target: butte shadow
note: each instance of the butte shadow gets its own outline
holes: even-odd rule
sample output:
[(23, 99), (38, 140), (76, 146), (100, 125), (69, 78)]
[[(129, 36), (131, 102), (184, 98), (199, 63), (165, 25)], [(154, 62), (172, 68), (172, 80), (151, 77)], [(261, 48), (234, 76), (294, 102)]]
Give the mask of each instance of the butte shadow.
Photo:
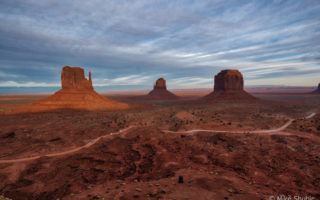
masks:
[(128, 104), (116, 101), (102, 96), (95, 91), (92, 85), (91, 72), (89, 72), (89, 78), (87, 79), (84, 74), (84, 70), (80, 67), (74, 67), (66, 66), (62, 68), (61, 77), (61, 89), (52, 95), (44, 99), (35, 102), (30, 105), (22, 106), (11, 112), (40, 112), (44, 111), (65, 109), (82, 110), (86, 110), (90, 111), (97, 110), (120, 110), (129, 108)]
[(228, 101), (237, 102), (239, 101), (244, 102), (248, 102), (255, 101), (258, 99), (248, 93), (244, 90), (244, 81), (243, 76), (238, 70), (234, 70), (228, 69), (227, 70), (223, 70), (218, 73), (214, 78), (214, 91), (200, 99), (201, 100), (208, 102), (215, 101)]

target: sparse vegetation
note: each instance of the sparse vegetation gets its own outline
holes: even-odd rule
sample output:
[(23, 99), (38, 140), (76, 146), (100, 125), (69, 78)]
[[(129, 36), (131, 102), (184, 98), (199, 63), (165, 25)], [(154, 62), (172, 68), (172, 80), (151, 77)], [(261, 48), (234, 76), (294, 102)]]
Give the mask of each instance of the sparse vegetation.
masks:
[[(79, 111), (60, 111), (43, 113), (8, 115), (0, 115), (0, 150), (2, 159), (13, 159), (44, 153), (67, 151), (72, 147), (81, 146), (102, 135), (113, 133), (131, 125), (138, 126), (125, 134), (103, 139), (91, 146), (69, 155), (48, 158), (44, 157), (26, 163), (26, 168), (18, 169), (13, 165), (7, 165), (0, 169), (0, 188), (4, 188), (2, 192), (10, 195), (10, 191), (23, 191), (25, 196), (31, 193), (40, 199), (62, 199), (69, 194), (72, 198), (97, 199), (109, 199), (120, 197), (124, 199), (144, 198), (163, 199), (175, 194), (178, 176), (184, 176), (184, 181), (178, 195), (185, 194), (191, 195), (200, 193), (188, 191), (195, 189), (215, 198), (213, 191), (220, 190), (236, 196), (241, 195), (255, 196), (257, 189), (262, 193), (285, 190), (271, 180), (282, 180), (284, 186), (290, 185), (291, 193), (297, 189), (316, 188), (318, 183), (316, 174), (320, 173), (313, 163), (317, 161), (318, 144), (316, 140), (310, 139), (319, 132), (319, 114), (311, 119), (305, 119), (302, 110), (308, 110), (309, 105), (296, 106), (288, 103), (242, 103), (236, 104), (220, 103), (205, 105), (185, 102), (182, 106), (176, 102), (156, 104), (147, 109), (141, 108), (124, 111), (93, 112)], [(245, 131), (260, 129), (272, 129), (283, 125), (292, 117), (298, 117), (285, 132), (297, 134), (299, 137), (251, 134)], [(183, 131), (195, 129), (226, 130), (244, 131), (241, 135), (229, 132), (215, 133), (167, 133), (161, 130)], [(20, 170), (20, 176), (14, 184), (9, 184), (7, 175), (9, 170)], [(45, 190), (40, 187), (35, 191), (31, 190), (35, 184), (46, 185)], [(280, 177), (292, 177), (293, 171), (295, 176), (293, 181)], [(297, 170), (296, 166), (303, 165), (305, 170)], [(130, 103), (130, 98), (120, 100)], [(253, 169), (257, 174), (250, 173)], [(141, 192), (135, 189), (141, 187)]]
[(9, 198), (4, 197), (6, 196), (0, 195), (0, 200), (13, 200)]

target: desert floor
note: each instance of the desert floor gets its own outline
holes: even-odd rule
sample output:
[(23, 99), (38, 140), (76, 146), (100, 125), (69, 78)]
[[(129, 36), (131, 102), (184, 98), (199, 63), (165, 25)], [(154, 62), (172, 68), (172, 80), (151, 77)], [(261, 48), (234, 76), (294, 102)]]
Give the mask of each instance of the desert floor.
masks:
[[(5, 111), (45, 97), (44, 95), (0, 95), (0, 195), (16, 200), (79, 199), (91, 200), (106, 199), (261, 199), (282, 195), (320, 198), (320, 95), (294, 94), (255, 94), (259, 101), (249, 102), (217, 102), (207, 103), (197, 100), (198, 96), (186, 96), (176, 101), (149, 101), (140, 99), (136, 96), (117, 95), (110, 97), (134, 105), (131, 110), (119, 111), (101, 111), (93, 112), (85, 111), (65, 110), (37, 113), (5, 114)], [(183, 179), (183, 183), (178, 182), (179, 177)]]

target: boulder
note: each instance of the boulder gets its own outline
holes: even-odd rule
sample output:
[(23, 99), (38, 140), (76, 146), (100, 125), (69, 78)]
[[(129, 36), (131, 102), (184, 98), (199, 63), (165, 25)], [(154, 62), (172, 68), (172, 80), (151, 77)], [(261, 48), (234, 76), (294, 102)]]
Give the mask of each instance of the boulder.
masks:
[(189, 112), (183, 111), (181, 111), (177, 113), (174, 115), (174, 118), (180, 121), (194, 121), (196, 120), (196, 116), (195, 116)]
[(236, 70), (229, 69), (227, 70), (223, 70), (218, 73), (214, 78), (214, 91), (202, 98), (205, 100), (211, 101), (212, 100), (217, 100), (221, 101), (230, 100), (236, 101), (243, 100), (254, 100), (255, 98), (244, 90), (244, 81), (243, 76), (240, 71)]

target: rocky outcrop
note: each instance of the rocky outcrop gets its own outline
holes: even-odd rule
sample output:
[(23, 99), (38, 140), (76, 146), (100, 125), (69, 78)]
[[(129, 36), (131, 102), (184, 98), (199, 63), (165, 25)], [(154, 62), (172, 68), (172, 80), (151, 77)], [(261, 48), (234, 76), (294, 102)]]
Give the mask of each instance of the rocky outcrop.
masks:
[(244, 86), (244, 83), (242, 74), (237, 70), (223, 70), (216, 75), (215, 74), (214, 83), (214, 91), (230, 91), (230, 90), (234, 91), (239, 90), (237, 91), (242, 91)]
[(155, 82), (152, 92), (151, 90), (147, 96), (147, 98), (151, 99), (164, 100), (171, 100), (179, 98), (174, 94), (167, 90), (166, 84), (166, 80), (164, 78), (160, 78)]
[(92, 85), (91, 73), (89, 71), (89, 78), (87, 79), (84, 74), (84, 70), (79, 67), (74, 67), (66, 66), (62, 68), (61, 77), (61, 89), (54, 94), (50, 96), (45, 99), (38, 101), (29, 106), (25, 106), (17, 110), (17, 112), (37, 112), (50, 110), (61, 109), (93, 110), (110, 110), (125, 109), (129, 107), (127, 104), (112, 100), (101, 95), (97, 93), (94, 89)]
[(163, 90), (161, 89), (166, 90), (167, 89), (166, 84), (166, 80), (164, 78), (160, 78), (155, 82), (154, 86), (154, 90)]
[(215, 74), (214, 83), (214, 91), (203, 98), (206, 100), (236, 100), (234, 101), (243, 100), (252, 100), (256, 98), (254, 97), (245, 91), (244, 90), (244, 80), (242, 74), (237, 70), (233, 70), (227, 69), (229, 70), (224, 70), (220, 71), (216, 76)]
[(86, 79), (84, 74), (84, 70), (83, 69), (79, 67), (74, 67), (66, 66), (64, 67), (63, 67), (61, 75), (61, 85), (62, 89), (67, 89), (86, 90), (93, 90), (92, 82), (91, 77), (91, 72), (89, 72), (89, 79)]
[(318, 88), (311, 93), (313, 94), (320, 94), (320, 84), (319, 82)]

